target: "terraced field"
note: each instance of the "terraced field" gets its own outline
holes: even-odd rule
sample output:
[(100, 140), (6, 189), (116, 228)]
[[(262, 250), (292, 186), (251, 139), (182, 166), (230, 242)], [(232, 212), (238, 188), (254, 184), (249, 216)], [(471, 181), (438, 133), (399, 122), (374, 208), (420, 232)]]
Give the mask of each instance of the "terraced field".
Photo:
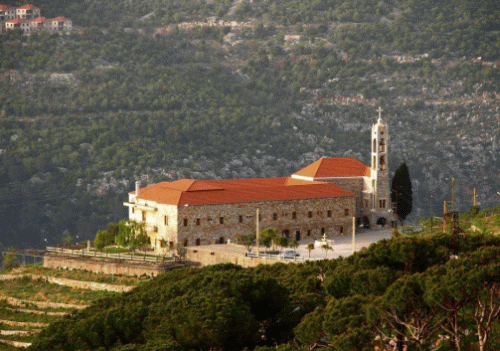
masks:
[(9, 272), (0, 272), (0, 350), (18, 350), (28, 347), (40, 331), (51, 323), (87, 307), (94, 301), (118, 293), (110, 290), (127, 291), (144, 281), (130, 277), (110, 276), (78, 271), (67, 271), (46, 269), (37, 264), (31, 266), (21, 267)]

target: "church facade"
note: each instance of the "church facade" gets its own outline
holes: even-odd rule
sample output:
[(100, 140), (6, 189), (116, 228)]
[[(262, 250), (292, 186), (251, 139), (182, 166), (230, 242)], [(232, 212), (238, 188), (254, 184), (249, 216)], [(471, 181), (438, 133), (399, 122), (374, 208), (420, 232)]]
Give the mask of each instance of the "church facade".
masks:
[(279, 234), (292, 240), (319, 239), (324, 235), (330, 237), (348, 234), (352, 229), (352, 218), (356, 217), (357, 223), (366, 227), (384, 226), (392, 221), (387, 162), (388, 127), (379, 116), (378, 122), (372, 126), (371, 141), (371, 166), (367, 166), (353, 158), (322, 158), (295, 173), (291, 177), (219, 180), (199, 180), (185, 179), (169, 182), (163, 182), (142, 188), (136, 182), (136, 191), (129, 193), (129, 201), (123, 204), (129, 208), (129, 220), (144, 223), (147, 235), (153, 248), (158, 251), (171, 250), (179, 244), (186, 246), (203, 245), (236, 241), (238, 235), (255, 233), (257, 222), (261, 229), (270, 227), (278, 229)]

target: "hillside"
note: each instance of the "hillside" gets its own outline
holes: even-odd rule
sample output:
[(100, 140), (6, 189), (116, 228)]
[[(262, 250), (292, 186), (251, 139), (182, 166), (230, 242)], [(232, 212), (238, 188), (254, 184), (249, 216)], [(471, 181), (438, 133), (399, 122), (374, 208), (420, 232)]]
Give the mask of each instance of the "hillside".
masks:
[[(463, 349), (475, 350), (496, 349), (500, 342), (498, 315), (500, 311), (498, 282), (500, 239), (489, 234), (468, 232), (465, 236), (456, 237), (435, 233), (423, 233), (417, 236), (403, 236), (381, 241), (348, 258), (293, 264), (278, 264), (246, 269), (231, 265), (218, 265), (209, 267), (172, 270), (125, 294), (102, 299), (80, 312), (52, 324), (39, 335), (28, 350), (193, 350), (214, 349), (229, 350), (256, 349), (304, 350), (316, 347), (329, 347), (336, 350), (393, 350), (396, 343), (403, 349), (427, 350), (434, 346), (441, 350), (452, 350), (452, 343)], [(484, 221), (484, 212), (475, 219)]]
[(0, 192), (1, 196), (0, 217), (5, 235), (2, 245), (26, 247), (58, 242), (65, 232), (80, 240), (94, 237), (96, 230), (126, 216), (122, 203), (136, 178), (146, 183), (179, 178), (250, 177), (288, 175), (321, 156), (355, 156), (369, 163), (369, 127), (376, 117), (375, 109), (381, 105), (390, 129), (389, 164), (392, 171), (406, 158), (414, 184), (415, 204), (413, 218), (440, 213), (442, 201), (450, 198), (450, 178), (457, 178), (457, 204), (462, 211), (470, 207), (471, 188), (477, 187), (481, 206), (497, 202), (499, 160), (496, 156), (500, 126), (498, 111), (500, 5), (493, 1), (365, 1), (235, 1), (111, 0), (57, 1), (39, 0), (37, 4), (45, 17), (62, 14), (70, 18), (79, 29), (68, 35), (36, 34), (26, 38), (14, 33), (0, 36), (1, 78), (0, 85)]

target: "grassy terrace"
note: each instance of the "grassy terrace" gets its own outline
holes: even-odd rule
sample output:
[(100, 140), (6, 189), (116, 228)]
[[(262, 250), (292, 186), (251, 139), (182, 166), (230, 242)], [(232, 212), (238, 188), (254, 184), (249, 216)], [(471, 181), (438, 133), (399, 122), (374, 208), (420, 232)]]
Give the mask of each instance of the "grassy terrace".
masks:
[[(51, 323), (56, 321), (60, 319), (61, 317), (42, 314), (36, 314), (24, 312), (17, 311), (3, 307), (0, 310), (0, 319), (13, 321), (20, 322), (26, 322), (35, 323), (33, 322), (42, 323)], [(2, 325), (0, 328), (5, 330), (8, 329), (13, 329), (20, 330), (24, 328), (20, 327), (9, 327)], [(36, 329), (40, 327), (32, 327)]]
[(0, 291), (5, 295), (25, 300), (42, 301), (47, 301), (59, 303), (76, 304), (87, 304), (94, 300), (106, 297), (113, 294), (112, 292), (100, 291), (94, 291), (78, 289), (47, 283), (42, 280), (33, 280), (27, 277), (17, 279), (8, 281), (0, 281)]
[(37, 264), (21, 267), (12, 272), (6, 272), (4, 273), (17, 274), (31, 274), (43, 276), (49, 276), (84, 281), (89, 281), (101, 283), (124, 285), (134, 286), (135, 285), (139, 285), (143, 280), (135, 279), (137, 278), (115, 275), (107, 275), (94, 273), (86, 271), (74, 270), (56, 270), (48, 268), (44, 268), (41, 263)]

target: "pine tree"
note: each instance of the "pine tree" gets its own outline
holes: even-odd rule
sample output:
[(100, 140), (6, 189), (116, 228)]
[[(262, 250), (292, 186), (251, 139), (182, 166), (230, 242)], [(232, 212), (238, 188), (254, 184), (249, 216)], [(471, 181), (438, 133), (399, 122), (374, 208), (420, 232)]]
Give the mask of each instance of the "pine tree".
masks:
[(403, 160), (399, 167), (396, 169), (395, 174), (392, 180), (391, 191), (391, 198), (393, 205), (394, 209), (398, 219), (403, 223), (407, 216), (411, 213), (412, 209), (412, 194), (411, 181), (408, 168), (406, 164), (405, 160)]

